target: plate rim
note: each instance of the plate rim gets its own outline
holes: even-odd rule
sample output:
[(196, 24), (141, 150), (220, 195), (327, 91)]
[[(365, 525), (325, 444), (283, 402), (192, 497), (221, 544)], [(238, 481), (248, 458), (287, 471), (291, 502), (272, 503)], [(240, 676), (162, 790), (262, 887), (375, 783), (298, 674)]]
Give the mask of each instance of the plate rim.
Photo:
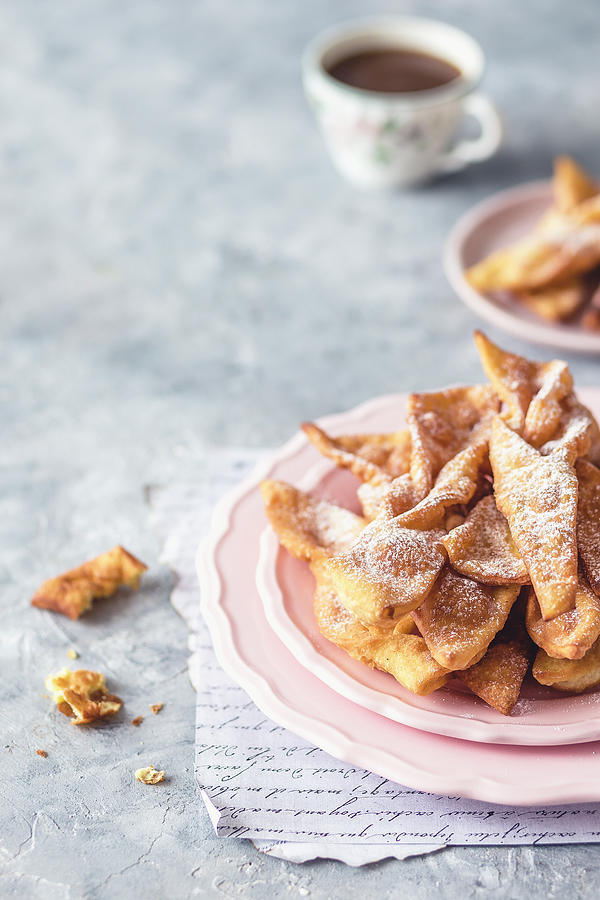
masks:
[[(459, 299), (473, 312), (491, 324), (518, 338), (542, 345), (589, 355), (600, 354), (600, 335), (590, 334), (580, 331), (575, 332), (522, 317), (500, 307), (482, 293), (474, 289), (464, 277), (462, 254), (465, 242), (486, 219), (516, 203), (550, 193), (552, 183), (548, 180), (536, 180), (499, 191), (477, 203), (462, 214), (452, 227), (445, 240), (442, 255), (443, 268), (447, 279)], [(522, 332), (527, 326), (527, 334)]]

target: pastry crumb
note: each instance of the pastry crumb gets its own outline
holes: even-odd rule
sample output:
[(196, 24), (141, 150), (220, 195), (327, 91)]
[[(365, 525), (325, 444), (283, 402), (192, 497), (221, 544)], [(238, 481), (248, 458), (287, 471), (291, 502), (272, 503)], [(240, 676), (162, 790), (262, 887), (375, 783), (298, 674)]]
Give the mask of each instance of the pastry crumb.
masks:
[(73, 648), (69, 648), (66, 653), (67, 657), (73, 660), (79, 658), (79, 655), (77, 651)]
[(158, 702), (160, 703), (152, 704), (150, 705), (150, 709), (154, 715), (156, 715), (161, 711), (163, 707), (163, 702)]
[(59, 710), (65, 715), (71, 718), (71, 724), (79, 725), (88, 724), (106, 716), (114, 714), (120, 710), (123, 704), (121, 699), (107, 691), (105, 677), (102, 673), (81, 669), (72, 672), (69, 668), (64, 668), (56, 674), (48, 676), (45, 681), (45, 686), (50, 693)]
[(153, 765), (137, 769), (135, 773), (135, 778), (142, 783), (147, 784), (156, 784), (164, 780), (165, 773), (164, 770), (156, 770)]
[(143, 719), (143, 715), (139, 715), (130, 721), (133, 726), (138, 726), (142, 723)]
[(40, 756), (40, 757), (47, 758), (48, 755), (46, 751), (42, 749), (36, 749), (36, 754)]

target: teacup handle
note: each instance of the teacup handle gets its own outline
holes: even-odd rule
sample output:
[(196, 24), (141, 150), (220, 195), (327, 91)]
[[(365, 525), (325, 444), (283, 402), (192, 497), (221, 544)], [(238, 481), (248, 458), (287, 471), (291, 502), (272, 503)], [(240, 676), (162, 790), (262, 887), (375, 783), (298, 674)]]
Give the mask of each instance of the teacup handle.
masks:
[(440, 159), (440, 171), (447, 172), (457, 172), (473, 162), (483, 161), (493, 155), (500, 145), (503, 135), (503, 127), (501, 118), (497, 110), (490, 100), (484, 94), (472, 94), (466, 97), (463, 106), (464, 114), (473, 117), (478, 121), (480, 128), (480, 134), (477, 138), (461, 140)]

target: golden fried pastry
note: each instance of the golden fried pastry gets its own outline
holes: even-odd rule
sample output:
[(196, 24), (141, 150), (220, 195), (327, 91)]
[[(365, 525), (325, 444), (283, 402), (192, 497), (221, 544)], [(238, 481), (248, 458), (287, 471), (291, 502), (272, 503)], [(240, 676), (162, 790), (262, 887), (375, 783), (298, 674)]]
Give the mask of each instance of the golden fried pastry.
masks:
[[(317, 582), (313, 610), (321, 633), (359, 662), (386, 671), (413, 692), (425, 694), (445, 684), (452, 673), (500, 713), (508, 716), (515, 705), (534, 650), (529, 634), (539, 646), (533, 672), (540, 682), (576, 692), (600, 682), (600, 468), (600, 428), (589, 410), (577, 399), (568, 367), (563, 361), (537, 362), (506, 352), (478, 332), (475, 339), (492, 387), (472, 386), (410, 396), (408, 431), (331, 438), (315, 425), (303, 426), (313, 443), (338, 466), (350, 469), (362, 482), (356, 490), (365, 513), (362, 517), (280, 482), (264, 482), (262, 488), (267, 514), (284, 548), (309, 564)], [(539, 235), (554, 229), (565, 215), (580, 214), (584, 199), (568, 213), (553, 209), (538, 226)]]
[(592, 302), (584, 309), (598, 280), (598, 273), (594, 272), (600, 261), (600, 187), (569, 157), (556, 159), (553, 182), (554, 202), (531, 232), (516, 243), (493, 253), (469, 269), (464, 275), (475, 289), (481, 291), (510, 291), (517, 300), (539, 317), (551, 322), (563, 322), (578, 317), (584, 327), (597, 329), (599, 320)]
[(550, 322), (563, 322), (569, 320), (578, 312), (585, 302), (586, 298), (586, 286), (582, 276), (576, 276), (566, 281), (529, 291), (516, 291), (515, 296), (522, 304), (539, 317)]
[(576, 470), (579, 486), (577, 514), (577, 537), (579, 552), (585, 573), (590, 584), (596, 595), (600, 596), (600, 470), (590, 462), (580, 459), (576, 463)]
[(346, 651), (351, 657), (370, 666), (389, 673), (401, 684), (416, 694), (427, 694), (442, 686), (448, 679), (449, 673), (433, 659), (422, 637), (417, 636), (411, 616), (406, 616), (393, 631), (375, 626), (366, 626), (357, 621), (340, 603), (334, 589), (325, 583), (319, 583), (314, 598), (315, 617), (320, 631), (329, 640)]
[(455, 527), (442, 539), (452, 566), (459, 572), (482, 583), (499, 585), (506, 584), (528, 584), (530, 580), (527, 570), (520, 554), (511, 536), (507, 520), (498, 509), (493, 495), (489, 495), (482, 498), (469, 513), (464, 523)]
[(349, 469), (362, 481), (379, 481), (382, 477), (392, 479), (409, 471), (410, 465), (411, 443), (410, 432), (406, 429), (388, 434), (360, 434), (333, 438), (328, 435), (314, 423), (303, 423), (301, 427), (308, 438), (321, 453), (335, 462), (338, 466)]
[(474, 337), (483, 367), (505, 408), (501, 416), (511, 428), (524, 436), (527, 441), (537, 446), (550, 439), (558, 426), (563, 409), (560, 402), (573, 388), (573, 380), (566, 364), (561, 361), (553, 361), (549, 363), (537, 363), (503, 350), (489, 340), (483, 333), (476, 331)]
[(411, 467), (410, 472), (417, 499), (423, 499), (431, 489), (439, 472), (456, 454), (470, 445), (486, 444), (491, 420), (499, 407), (498, 399), (493, 389), (487, 386), (452, 387), (442, 391), (409, 395), (407, 419), (412, 439)]
[(432, 655), (440, 665), (453, 670), (467, 669), (481, 658), (491, 641), (504, 625), (520, 590), (518, 586), (485, 587), (470, 579), (453, 572), (450, 568), (446, 568), (423, 603), (411, 613)]
[(403, 474), (390, 481), (384, 480), (363, 483), (357, 488), (357, 493), (365, 518), (371, 520), (382, 514), (394, 517), (412, 508), (418, 500), (410, 474)]
[(63, 714), (71, 718), (71, 723), (76, 725), (87, 724), (109, 715), (117, 713), (121, 708), (123, 704), (122, 700), (114, 695), (107, 692), (104, 674), (87, 670), (78, 670), (73, 672), (67, 668), (63, 669), (55, 675), (48, 676), (45, 681), (45, 686), (50, 693), (58, 708)]
[(266, 480), (262, 482), (260, 487), (268, 518), (281, 543), (294, 557), (310, 561), (321, 560), (341, 551), (351, 544), (359, 535), (366, 524), (365, 520), (350, 511), (324, 500), (320, 500), (284, 482)]
[(525, 442), (498, 417), (494, 420), (490, 442), (490, 458), (494, 479), (494, 492), (497, 506), (507, 519), (512, 537), (524, 561), (541, 607), (543, 617), (547, 620), (574, 607), (577, 587), (577, 543), (576, 539), (577, 479), (572, 465), (561, 453), (555, 453), (545, 456)]
[(526, 625), (532, 640), (550, 656), (556, 658), (581, 659), (600, 635), (600, 601), (590, 588), (584, 578), (580, 578), (573, 609), (559, 614), (549, 621), (544, 621), (534, 590), (530, 588), (527, 596)]
[(566, 692), (579, 693), (600, 683), (600, 639), (598, 639), (587, 652), (583, 658), (574, 660), (568, 659), (557, 659), (550, 656), (542, 649), (539, 650), (534, 661), (532, 672), (535, 679), (540, 683)]
[(408, 528), (428, 529), (441, 527), (445, 521), (446, 511), (449, 507), (469, 503), (478, 486), (480, 470), (487, 453), (487, 446), (484, 442), (467, 447), (458, 453), (442, 468), (430, 492), (420, 503), (397, 517), (397, 522)]
[(562, 283), (595, 267), (600, 263), (600, 240), (596, 226), (600, 218), (600, 200), (595, 197), (583, 204), (552, 231), (534, 232), (508, 248), (497, 251), (466, 271), (467, 281), (476, 289), (482, 292), (500, 290), (522, 291), (537, 290), (556, 283)]
[(395, 520), (382, 517), (371, 522), (362, 532), (356, 542), (344, 552), (328, 560), (327, 569), (330, 581), (344, 607), (365, 624), (377, 624), (391, 606), (399, 612), (407, 612), (420, 605), (431, 589), (446, 559), (446, 555), (441, 539), (444, 533), (440, 530), (423, 531), (405, 528)]
[(140, 579), (147, 566), (119, 545), (109, 551), (59, 576), (45, 581), (34, 595), (31, 601), (32, 605), (61, 613), (72, 619), (77, 619), (82, 613), (91, 608), (93, 599), (109, 597), (121, 587), (126, 586), (134, 590), (138, 588)]
[(516, 639), (512, 639), (492, 644), (479, 662), (467, 669), (456, 673), (457, 677), (474, 693), (503, 715), (510, 715), (518, 699), (523, 681), (529, 667), (531, 655), (526, 643)]
[(584, 201), (596, 195), (600, 188), (571, 157), (561, 156), (556, 159), (554, 165), (553, 191), (555, 208), (560, 212), (567, 214)]

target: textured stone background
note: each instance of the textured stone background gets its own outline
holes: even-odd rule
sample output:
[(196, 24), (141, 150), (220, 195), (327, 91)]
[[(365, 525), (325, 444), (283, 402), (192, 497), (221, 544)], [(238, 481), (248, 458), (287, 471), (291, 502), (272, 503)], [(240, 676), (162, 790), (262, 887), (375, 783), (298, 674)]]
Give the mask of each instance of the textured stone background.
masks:
[[(600, 880), (597, 848), (454, 849), (404, 863), (386, 863), (355, 872), (328, 861), (298, 867), (260, 856), (247, 843), (216, 841), (195, 795), (192, 775), (193, 695), (186, 674), (186, 629), (168, 604), (170, 576), (157, 562), (158, 545), (148, 525), (142, 485), (200, 471), (206, 446), (281, 443), (301, 419), (347, 407), (379, 393), (480, 377), (469, 333), (477, 322), (446, 286), (440, 263), (442, 240), (457, 216), (477, 200), (512, 183), (547, 175), (553, 154), (568, 151), (598, 172), (597, 5), (591, 2), (367, 2), (356, 0), (245, 0), (118, 0), (5, 0), (0, 5), (0, 303), (2, 419), (0, 517), (2, 605), (0, 894), (18, 897), (284, 897), (343, 898), (351, 891), (365, 896), (427, 898), (597, 896)], [(376, 9), (426, 12), (464, 26), (480, 39), (490, 56), (486, 86), (505, 112), (506, 146), (493, 161), (410, 194), (364, 194), (351, 189), (333, 173), (300, 92), (299, 55), (304, 44), (321, 26)], [(143, 591), (130, 599), (107, 600), (79, 624), (28, 608), (28, 598), (41, 579), (109, 546), (119, 540), (152, 565)], [(53, 712), (43, 694), (43, 676), (65, 663), (68, 646), (79, 648), (83, 665), (101, 668), (127, 701), (127, 715), (101, 728), (75, 730)], [(133, 782), (132, 769), (149, 761), (166, 768), (171, 778), (154, 790)], [(570, 359), (579, 384), (600, 384), (595, 360)], [(159, 699), (166, 709), (134, 730), (128, 720)]]

